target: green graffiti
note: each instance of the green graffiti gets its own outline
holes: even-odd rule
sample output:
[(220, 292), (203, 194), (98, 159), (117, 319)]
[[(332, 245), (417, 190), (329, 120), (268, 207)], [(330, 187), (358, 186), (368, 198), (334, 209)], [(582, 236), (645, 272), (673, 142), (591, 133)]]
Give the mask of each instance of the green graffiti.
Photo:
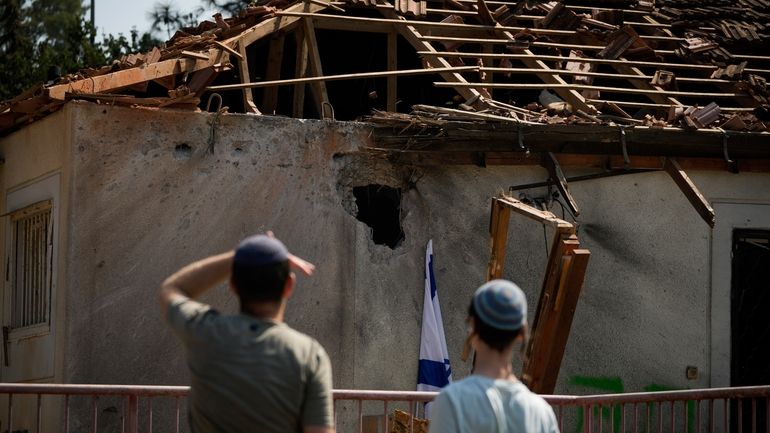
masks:
[[(621, 377), (600, 377), (574, 376), (569, 379), (569, 384), (599, 391), (603, 393), (612, 394), (625, 393), (625, 388)], [(613, 428), (613, 433), (617, 433), (621, 431), (622, 427), (621, 423), (623, 408), (619, 405), (614, 405), (611, 407), (594, 407), (592, 411), (592, 417), (595, 419), (600, 416), (603, 421), (612, 422)], [(694, 433), (695, 421), (696, 403), (693, 401), (688, 401), (686, 405), (686, 410), (688, 433)], [(644, 408), (647, 418), (647, 424), (650, 425), (657, 419), (656, 408), (657, 404), (650, 404)], [(655, 392), (676, 390), (676, 388), (658, 384), (649, 384), (642, 389), (646, 392)], [(575, 433), (580, 433), (583, 429), (583, 424), (585, 420), (585, 416), (583, 408), (578, 408), (577, 413), (577, 420)]]
[[(618, 377), (599, 377), (573, 376), (569, 381), (571, 384), (593, 389), (599, 390), (605, 393), (615, 394), (624, 392), (624, 387), (622, 379)], [(592, 416), (595, 418), (599, 416), (609, 421), (612, 418), (614, 422), (614, 433), (619, 432), (621, 417), (621, 407), (617, 406), (612, 408), (606, 407), (601, 407), (601, 415), (599, 415), (599, 408), (594, 406)], [(580, 433), (583, 429), (584, 417), (584, 412), (582, 408), (578, 408), (576, 428), (576, 433)]]

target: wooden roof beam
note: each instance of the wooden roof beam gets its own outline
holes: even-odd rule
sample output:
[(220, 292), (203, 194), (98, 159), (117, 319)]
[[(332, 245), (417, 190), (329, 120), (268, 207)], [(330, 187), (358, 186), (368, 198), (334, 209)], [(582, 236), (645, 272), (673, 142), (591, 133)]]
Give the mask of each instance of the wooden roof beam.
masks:
[[(303, 22), (305, 32), (304, 35), (307, 41), (310, 72), (315, 77), (323, 77), (324, 75), (313, 23), (311, 19), (305, 18)], [(318, 112), (320, 118), (326, 118), (324, 110), (325, 105), (329, 104), (329, 100), (325, 80), (319, 80), (311, 83), (312, 93), (315, 100)]]
[(133, 85), (183, 73), (196, 71), (220, 64), (224, 70), (227, 66), (220, 62), (228, 60), (223, 58), (223, 50), (216, 48), (211, 48), (205, 54), (206, 59), (200, 58), (183, 58), (171, 59), (141, 66), (122, 70), (103, 75), (86, 78), (68, 83), (51, 86), (45, 90), (50, 98), (63, 101), (67, 93), (108, 93), (129, 87)]
[(665, 171), (669, 174), (680, 189), (706, 223), (713, 228), (715, 224), (715, 212), (713, 208), (679, 164), (675, 158), (666, 158), (664, 165)]
[[(423, 35), (412, 25), (397, 25), (396, 30), (418, 51), (425, 51), (436, 52), (435, 48), (429, 43), (423, 39)], [(484, 106), (482, 95), (475, 89), (466, 86), (454, 89), (467, 101), (474, 101), (478, 105)], [(445, 59), (435, 56), (425, 57), (426, 62), (433, 68), (439, 68), (445, 70), (452, 67)], [(467, 83), (466, 79), (458, 72), (441, 72), (441, 77), (449, 83)], [(394, 10), (388, 9), (380, 9), (380, 11), (386, 18), (403, 20)], [(377, 0), (382, 3), (385, 0)]]
[[(260, 39), (293, 25), (299, 21), (302, 17), (292, 16), (285, 14), (276, 14), (276, 16), (262, 21), (236, 36), (235, 36), (223, 42), (228, 45), (235, 40), (240, 40), (246, 47)], [(319, 0), (312, 2), (300, 2), (286, 8), (284, 12), (298, 12), (313, 13), (321, 11), (331, 6), (329, 1), (324, 0)]]

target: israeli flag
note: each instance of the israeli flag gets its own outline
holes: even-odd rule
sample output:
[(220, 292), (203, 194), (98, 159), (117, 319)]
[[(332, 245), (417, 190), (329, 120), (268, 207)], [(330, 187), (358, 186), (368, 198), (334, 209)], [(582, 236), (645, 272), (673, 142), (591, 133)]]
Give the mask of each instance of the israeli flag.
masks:
[[(425, 281), (423, 313), (417, 391), (438, 391), (443, 387), (451, 383), (451, 370), (436, 285), (433, 267), (433, 256), (432, 239), (427, 246), (425, 264)], [(429, 405), (426, 405), (426, 418), (429, 418)]]

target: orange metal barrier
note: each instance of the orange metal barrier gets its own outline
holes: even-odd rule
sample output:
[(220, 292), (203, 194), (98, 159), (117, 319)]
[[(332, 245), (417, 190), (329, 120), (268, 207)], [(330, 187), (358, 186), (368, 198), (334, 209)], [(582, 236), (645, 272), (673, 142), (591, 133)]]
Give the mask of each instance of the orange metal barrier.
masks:
[[(581, 396), (543, 396), (553, 406), (563, 432), (605, 433), (648, 432), (668, 433), (759, 432), (770, 432), (770, 386), (728, 388)], [(0, 400), (7, 402), (6, 411), (0, 405), (1, 430), (10, 432), (23, 429), (38, 433), (45, 430), (42, 426), (44, 399), (56, 399), (61, 408), (60, 425), (52, 430), (68, 433), (74, 416), (87, 421), (91, 432), (99, 431), (99, 398), (110, 398), (122, 401), (122, 409), (119, 413), (122, 433), (153, 432), (153, 402), (160, 399), (170, 400), (173, 408), (169, 417), (173, 426), (162, 425), (157, 431), (180, 431), (183, 401), (189, 393), (189, 386), (96, 385), (46, 384), (0, 384)], [(364, 430), (364, 418), (374, 416), (379, 424), (372, 431), (387, 432), (390, 427), (388, 413), (398, 405), (406, 406), (409, 414), (417, 417), (421, 412), (423, 404), (434, 399), (437, 393), (409, 391), (334, 390), (335, 416), (346, 418), (339, 424), (341, 433)], [(21, 398), (32, 400), (35, 420), (24, 419), (28, 425), (17, 428), (14, 420)], [(88, 411), (71, 414), (70, 409), (77, 398), (81, 407), (87, 401)]]

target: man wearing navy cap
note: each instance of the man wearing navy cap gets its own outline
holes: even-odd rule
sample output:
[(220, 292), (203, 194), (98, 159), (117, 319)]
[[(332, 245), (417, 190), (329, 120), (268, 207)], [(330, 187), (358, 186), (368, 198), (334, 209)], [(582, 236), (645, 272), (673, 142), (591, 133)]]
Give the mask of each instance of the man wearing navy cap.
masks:
[[(314, 269), (313, 265), (289, 253), (285, 246), (269, 234), (252, 236), (242, 241), (235, 250), (209, 257), (186, 266), (165, 280), (160, 290), (160, 300), (164, 316), (183, 344), (191, 376), (191, 392), (189, 400), (189, 425), (193, 433), (223, 432), (232, 433), (274, 432), (333, 433), (332, 379), (330, 361), (322, 346), (312, 338), (292, 329), (283, 322), (286, 303), (292, 292), (296, 279), (292, 269), (310, 276)], [(208, 305), (193, 300), (207, 290), (229, 280), (229, 285), (240, 301), (240, 315), (223, 315)]]
[(491, 280), (477, 289), (470, 304), (468, 318), (468, 341), (476, 353), (473, 374), (444, 388), (433, 403), (430, 427), (430, 433), (558, 433), (558, 425), (553, 410), (544, 399), (533, 393), (513, 374), (511, 361), (514, 347), (518, 341), (525, 346), (527, 337), (527, 303), (523, 291), (514, 283), (504, 280)]

